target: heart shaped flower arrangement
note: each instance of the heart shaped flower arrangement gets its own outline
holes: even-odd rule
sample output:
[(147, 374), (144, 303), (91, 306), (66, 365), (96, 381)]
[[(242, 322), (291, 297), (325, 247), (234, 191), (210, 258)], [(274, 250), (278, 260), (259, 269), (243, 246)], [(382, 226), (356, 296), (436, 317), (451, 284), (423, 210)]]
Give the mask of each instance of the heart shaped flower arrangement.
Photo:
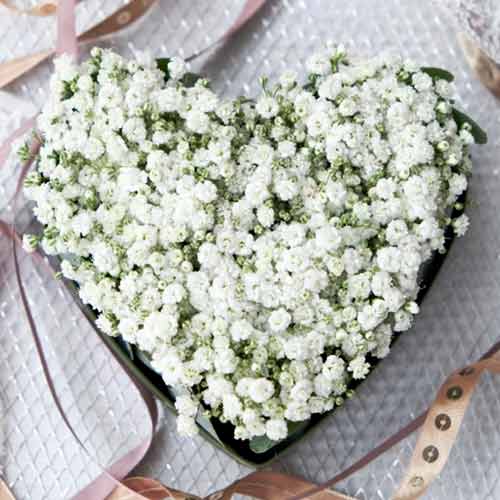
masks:
[(467, 146), (485, 139), (477, 125), (453, 108), (449, 73), (392, 57), (352, 61), (342, 47), (331, 47), (308, 60), (309, 79), (303, 86), (292, 73), (285, 73), (274, 87), (262, 80), (263, 93), (256, 99), (220, 100), (205, 80), (186, 73), (184, 63), (178, 59), (129, 61), (112, 52), (94, 48), (90, 59), (80, 66), (60, 57), (51, 81), (51, 95), (38, 121), (42, 144), (37, 169), (27, 177), (25, 190), (44, 229), (42, 236), (25, 236), (25, 246), (32, 250), (40, 243), (45, 253), (61, 255), (63, 276), (78, 283), (81, 300), (98, 312), (97, 326), (105, 333), (136, 347), (175, 392), (179, 432), (190, 435), (196, 432), (195, 417), (199, 412), (232, 425), (237, 440), (265, 439), (272, 443), (285, 439), (293, 425), (341, 405), (355, 381), (367, 377), (373, 360), (387, 356), (394, 332), (408, 330), (418, 309), (419, 270), (433, 252), (445, 249), (444, 229), (451, 224), (460, 236), (468, 226), (467, 216), (449, 217), (466, 185), (471, 166)]

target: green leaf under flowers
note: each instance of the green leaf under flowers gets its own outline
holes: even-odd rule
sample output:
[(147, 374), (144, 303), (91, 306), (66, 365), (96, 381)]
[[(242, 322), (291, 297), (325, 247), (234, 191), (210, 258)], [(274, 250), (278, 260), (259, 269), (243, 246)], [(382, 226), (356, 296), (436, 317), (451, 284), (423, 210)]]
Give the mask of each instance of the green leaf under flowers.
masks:
[(159, 58), (155, 60), (157, 61), (156, 62), (158, 69), (164, 73), (164, 78), (167, 82), (170, 78), (170, 74), (168, 69), (168, 65), (172, 59), (168, 58)]
[(434, 67), (423, 67), (422, 66), (421, 71), (429, 75), (433, 80), (437, 80), (440, 79), (445, 80), (451, 83), (454, 79), (454, 75), (446, 70), (440, 68)]
[(470, 132), (474, 138), (477, 144), (486, 144), (488, 140), (487, 134), (477, 123), (464, 113), (460, 111), (455, 108), (452, 108), (452, 115), (459, 129), (464, 125), (468, 124), (470, 128)]
[(185, 73), (181, 79), (181, 81), (185, 87), (193, 87), (196, 83), (201, 77), (200, 75), (194, 73), (188, 72), (186, 73)]
[[(164, 73), (164, 77), (165, 81), (169, 80), (171, 76), (169, 71), (168, 66), (172, 58), (157, 58), (156, 62), (158, 69)], [(200, 75), (190, 72), (186, 72), (180, 80), (182, 84), (186, 87), (193, 87), (196, 83), (201, 77)]]
[(275, 446), (279, 442), (270, 439), (265, 435), (257, 436), (252, 438), (249, 443), (250, 449), (255, 453), (260, 454), (265, 452), (269, 450)]
[[(251, 439), (249, 442), (250, 449), (255, 453), (260, 454), (268, 451), (279, 443), (280, 441), (272, 440), (265, 435), (261, 436), (257, 436)], [(309, 422), (307, 419), (306, 421), (294, 422), (287, 421), (288, 430), (288, 434), (286, 439), (290, 438), (296, 435), (302, 431), (308, 426)]]

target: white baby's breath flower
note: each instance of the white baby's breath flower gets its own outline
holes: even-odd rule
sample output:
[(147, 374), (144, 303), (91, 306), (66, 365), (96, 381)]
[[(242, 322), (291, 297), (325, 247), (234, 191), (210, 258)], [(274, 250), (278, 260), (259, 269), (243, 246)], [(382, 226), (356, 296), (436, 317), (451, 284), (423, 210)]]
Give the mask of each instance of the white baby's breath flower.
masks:
[[(353, 379), (364, 379), (371, 369), (369, 359), (388, 355), (393, 332), (408, 330), (417, 311), (420, 266), (435, 250), (443, 250), (448, 216), (466, 187), (471, 165), (467, 148), (474, 138), (468, 125), (459, 127), (453, 119), (450, 84), (423, 73), (414, 62), (397, 59), (350, 60), (344, 48), (331, 46), (308, 59), (307, 87), (300, 88), (295, 74), (286, 72), (275, 87), (263, 80), (263, 92), (254, 100), (220, 100), (203, 78), (193, 85), (187, 82), (185, 62), (173, 57), (163, 75), (150, 56), (130, 62), (109, 50), (93, 49), (88, 63), (78, 66), (67, 56), (56, 60), (50, 96), (38, 120), (42, 143), (37, 169), (25, 179), (26, 193), (44, 230), (40, 236), (24, 235), (23, 246), (31, 252), (39, 245), (48, 253), (62, 255), (62, 275), (78, 282), (81, 300), (95, 310), (99, 329), (138, 347), (177, 395), (178, 432), (191, 436), (197, 432), (196, 418), (201, 402), (209, 415), (232, 423), (236, 440), (265, 435), (276, 442), (287, 437), (289, 422), (301, 422), (342, 402)], [(469, 224), (468, 216), (450, 217), (456, 234), (463, 235)]]
[(248, 393), (251, 399), (257, 403), (262, 403), (270, 399), (274, 392), (274, 386), (272, 382), (264, 378), (253, 379), (250, 384)]
[(182, 59), (177, 57), (173, 57), (168, 64), (168, 70), (170, 75), (173, 79), (178, 80), (183, 77), (186, 72), (186, 62)]
[(276, 332), (280, 332), (285, 331), (288, 327), (291, 321), (291, 316), (285, 309), (279, 309), (272, 312), (269, 318), (269, 325), (272, 331)]
[(181, 436), (192, 437), (196, 435), (199, 431), (194, 418), (187, 416), (183, 415), (179, 415), (176, 420), (177, 424), (177, 430)]
[(24, 236), (23, 234), (22, 245), (24, 250), (29, 253), (33, 253), (36, 249), (40, 240), (34, 235), (29, 234), (25, 234)]
[(458, 236), (463, 236), (466, 232), (468, 228), (469, 224), (469, 220), (467, 215), (465, 214), (464, 214), (454, 220), (453, 225), (455, 232)]
[(257, 102), (256, 107), (256, 111), (264, 118), (271, 118), (275, 116), (279, 110), (279, 107), (277, 102), (273, 97), (269, 96), (262, 96)]
[(287, 435), (288, 431), (286, 421), (283, 419), (271, 419), (266, 422), (266, 433), (270, 440), (278, 441), (284, 439)]

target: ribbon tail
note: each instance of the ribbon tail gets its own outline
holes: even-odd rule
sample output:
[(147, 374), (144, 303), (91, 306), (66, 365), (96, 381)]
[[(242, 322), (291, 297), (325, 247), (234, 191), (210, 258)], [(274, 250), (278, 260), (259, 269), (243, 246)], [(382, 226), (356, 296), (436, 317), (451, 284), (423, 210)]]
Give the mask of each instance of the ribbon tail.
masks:
[[(217, 493), (208, 496), (205, 500), (211, 500), (217, 498), (221, 500), (231, 500), (234, 495), (241, 495), (264, 500), (278, 500), (289, 499), (308, 491), (317, 486), (313, 483), (304, 479), (279, 473), (267, 471), (257, 471), (241, 479), (234, 482), (233, 484)], [(310, 500), (356, 500), (352, 497), (329, 489), (322, 489), (307, 497)]]
[(57, 55), (68, 54), (76, 57), (78, 52), (77, 41), (75, 17), (75, 0), (61, 0), (57, 9), (57, 42), (56, 51)]
[(167, 498), (175, 500), (198, 500), (199, 497), (176, 490), (168, 489), (158, 481), (149, 478), (141, 477), (133, 477), (123, 480), (124, 487), (120, 486), (114, 490), (110, 496), (105, 500), (137, 500), (145, 498), (152, 500), (164, 500)]
[(86, 31), (78, 37), (78, 41), (85, 43), (92, 42), (117, 32), (129, 26), (134, 23), (140, 18), (155, 4), (157, 0), (132, 0), (99, 23)]
[(34, 68), (53, 54), (53, 50), (46, 50), (41, 52), (23, 57), (4, 63), (0, 67), (0, 89), (17, 79), (21, 76)]
[(0, 478), (0, 500), (15, 500), (15, 498), (5, 482)]
[[(150, 447), (151, 439), (148, 439), (133, 449), (123, 456), (109, 468), (76, 494), (71, 500), (87, 500), (90, 498), (108, 498), (109, 493), (120, 489), (124, 495), (131, 495), (131, 487), (116, 486), (118, 481), (122, 480), (131, 470), (131, 465), (135, 465), (140, 462)], [(115, 497), (118, 498), (130, 498), (143, 500), (144, 496), (138, 495), (131, 497)], [(112, 493), (110, 498), (114, 498)]]
[(498, 98), (500, 98), (500, 66), (484, 52), (481, 49), (478, 45), (469, 38), (465, 34), (461, 33), (458, 38), (465, 57), (468, 63), (473, 70), (480, 81), (490, 92)]

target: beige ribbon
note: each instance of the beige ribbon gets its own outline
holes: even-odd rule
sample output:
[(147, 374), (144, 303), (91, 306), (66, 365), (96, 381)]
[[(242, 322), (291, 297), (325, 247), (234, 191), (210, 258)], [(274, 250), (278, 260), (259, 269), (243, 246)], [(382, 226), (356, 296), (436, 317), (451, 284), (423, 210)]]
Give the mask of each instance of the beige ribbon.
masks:
[(12, 493), (4, 481), (0, 478), (0, 500), (15, 500), (15, 499)]
[(467, 61), (476, 74), (481, 83), (496, 96), (500, 98), (500, 65), (490, 58), (486, 53), (481, 50), (479, 46), (466, 35), (462, 33), (459, 36), (459, 41)]
[[(94, 42), (99, 39), (117, 32), (127, 27), (136, 21), (146, 13), (157, 0), (131, 0), (129, 3), (119, 9), (99, 23), (78, 36), (78, 41), (84, 43)], [(55, 54), (55, 49), (49, 49), (37, 53), (22, 57), (0, 64), (0, 88), (3, 88), (31, 70), (50, 57)], [(49, 5), (55, 6), (55, 2), (49, 2), (23, 12), (35, 15), (43, 15), (31, 13), (34, 8), (37, 13), (40, 10), (47, 10), (46, 15), (55, 13), (55, 8), (49, 13)], [(4, 0), (0, 0), (0, 4), (9, 6), (10, 4)], [(20, 12), (17, 8), (15, 12)]]
[(482, 373), (486, 371), (496, 374), (500, 374), (500, 355), (496, 352), (493, 356), (454, 372), (441, 387), (433, 404), (429, 410), (421, 433), (419, 437), (407, 472), (393, 500), (412, 500), (420, 497), (442, 470), (448, 458), (455, 441), (471, 397)]
[(2, 5), (11, 11), (18, 14), (24, 14), (42, 17), (52, 15), (56, 12), (57, 8), (57, 0), (50, 1), (41, 3), (34, 6), (30, 8), (26, 9), (19, 8), (7, 0), (0, 0), (0, 5)]

